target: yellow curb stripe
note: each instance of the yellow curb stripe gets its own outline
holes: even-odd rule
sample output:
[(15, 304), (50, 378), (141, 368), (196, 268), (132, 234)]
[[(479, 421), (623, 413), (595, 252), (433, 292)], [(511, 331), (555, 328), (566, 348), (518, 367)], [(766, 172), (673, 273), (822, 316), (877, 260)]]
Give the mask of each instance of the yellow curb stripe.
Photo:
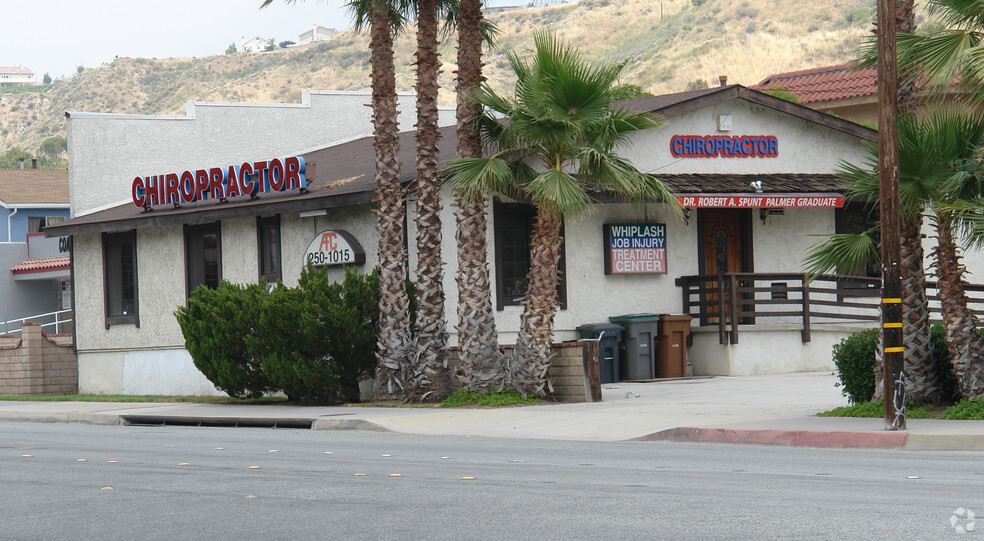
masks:
[(881, 301), (885, 304), (900, 304), (902, 303), (902, 299), (900, 298), (885, 298)]
[(885, 348), (884, 351), (886, 353), (900, 353), (904, 352), (904, 347), (892, 347), (890, 348)]
[(885, 328), (903, 328), (903, 323), (899, 322), (900, 323), (884, 323), (883, 326)]

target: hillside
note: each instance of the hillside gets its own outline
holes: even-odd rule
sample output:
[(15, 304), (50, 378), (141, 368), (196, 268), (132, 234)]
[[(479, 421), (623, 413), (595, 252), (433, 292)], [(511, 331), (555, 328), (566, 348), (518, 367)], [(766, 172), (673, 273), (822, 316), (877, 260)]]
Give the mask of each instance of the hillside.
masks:
[[(772, 73), (845, 62), (853, 58), (861, 38), (870, 32), (875, 0), (828, 0), (820, 3), (792, 0), (583, 0), (577, 3), (496, 13), (490, 18), (501, 30), (497, 49), (488, 55), (486, 73), (491, 85), (504, 90), (512, 83), (503, 50), (529, 47), (534, 29), (549, 28), (585, 51), (590, 58), (625, 60), (627, 65), (623, 82), (638, 85), (653, 93), (679, 92), (697, 84), (716, 85), (719, 75), (728, 75), (729, 83), (754, 84)], [(33, 153), (44, 138), (64, 133), (64, 111), (158, 114), (183, 114), (186, 101), (297, 102), (302, 89), (365, 89), (369, 88), (367, 34), (348, 31), (326, 42), (266, 53), (240, 54), (184, 59), (120, 58), (99, 68), (87, 69), (81, 75), (32, 92), (0, 93), (0, 153), (16, 145)], [(397, 40), (398, 87), (404, 91), (413, 91), (413, 31), (407, 31)], [(454, 42), (443, 44), (442, 104), (453, 104)]]

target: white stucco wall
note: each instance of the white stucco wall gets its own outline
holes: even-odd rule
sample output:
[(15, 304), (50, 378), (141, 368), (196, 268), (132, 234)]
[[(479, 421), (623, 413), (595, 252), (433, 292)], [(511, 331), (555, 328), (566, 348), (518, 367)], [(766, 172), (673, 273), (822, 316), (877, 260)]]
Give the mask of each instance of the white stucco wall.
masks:
[[(653, 174), (716, 173), (743, 174), (800, 173), (834, 173), (841, 160), (861, 163), (866, 155), (856, 137), (743, 100), (730, 100), (707, 108), (666, 119), (666, 126), (656, 130), (649, 130), (634, 139), (622, 152), (642, 171)], [(671, 154), (670, 139), (675, 135), (776, 136), (779, 142), (778, 158), (728, 158), (724, 157), (704, 158), (676, 158)], [(726, 132), (718, 131), (717, 116), (730, 113), (733, 123), (732, 130)]]
[[(370, 96), (367, 92), (324, 91), (304, 90), (300, 103), (282, 103), (278, 104), (189, 102), (185, 116), (157, 116), (70, 112), (67, 122), (70, 196), (73, 217), (129, 201), (131, 183), (135, 177), (178, 172), (205, 167), (220, 167), (251, 161), (301, 153), (345, 140), (372, 134)], [(414, 94), (401, 93), (399, 104), (401, 130), (411, 130), (415, 121)], [(440, 125), (454, 123), (454, 111), (449, 108), (440, 108)]]
[[(85, 209), (128, 197), (132, 176), (257, 158), (257, 153), (286, 154), (325, 144), (324, 135), (309, 135), (297, 126), (314, 118), (321, 94), (311, 94), (309, 105), (237, 106), (194, 104), (188, 118), (173, 120), (86, 116), (70, 121), (70, 137), (74, 137), (73, 195)], [(202, 391), (200, 375), (191, 365), (172, 311), (185, 301), (183, 232), (181, 226), (138, 230), (138, 258), (140, 326), (122, 325), (103, 328), (101, 243), (98, 234), (76, 237), (76, 299), (79, 315), (80, 389), (84, 392), (174, 392), (178, 389), (198, 389), (202, 393), (215, 392), (206, 385)], [(595, 205), (586, 214), (566, 222), (566, 274), (568, 307), (556, 314), (555, 341), (575, 339), (577, 325), (605, 321), (610, 316), (637, 312), (678, 313), (682, 310), (681, 292), (674, 282), (678, 276), (699, 273), (696, 212), (687, 222), (677, 218), (663, 205), (653, 204), (640, 212), (626, 204)], [(861, 144), (856, 138), (774, 111), (736, 101), (670, 119), (670, 125), (638, 136), (626, 152), (642, 170), (658, 173), (832, 173), (841, 159), (862, 159)], [(757, 210), (752, 211), (754, 271), (760, 272), (800, 272), (804, 251), (817, 240), (807, 235), (834, 232), (834, 209), (786, 209), (785, 214), (760, 221)], [(344, 229), (356, 237), (365, 249), (367, 262), (360, 269), (368, 272), (377, 265), (375, 218), (367, 205), (327, 210), (325, 215), (304, 217), (292, 212), (281, 216), (282, 272), (286, 286), (296, 285), (306, 247), (324, 229)], [(666, 223), (668, 275), (604, 276), (603, 225), (607, 223)], [(673, 134), (700, 135), (716, 134), (717, 114), (732, 113), (735, 135), (775, 135), (780, 141), (779, 158), (671, 158), (668, 143)], [(227, 220), (222, 223), (222, 277), (233, 282), (255, 283), (258, 274), (255, 217)], [(455, 221), (450, 190), (443, 190), (443, 251), (447, 322), (453, 345), (456, 341), (457, 302)], [(734, 359), (737, 354), (703, 344), (693, 348), (694, 366), (713, 367), (723, 353), (728, 364), (720, 373), (760, 373), (762, 358)], [(804, 362), (778, 361), (776, 371), (826, 368), (821, 359), (829, 359), (829, 344), (815, 337), (806, 354), (796, 354)], [(502, 344), (515, 343), (522, 307), (508, 306), (494, 313)], [(248, 133), (251, 143), (257, 133), (277, 133), (292, 141), (289, 148), (276, 136), (258, 146), (238, 148), (238, 136)], [(495, 237), (490, 204), (488, 258), (493, 288), (495, 284)], [(411, 275), (415, 264), (414, 203), (410, 201), (409, 235)], [(367, 97), (359, 96), (348, 109), (358, 110), (368, 130)], [(110, 146), (110, 142), (125, 137), (132, 141), (124, 150)], [(778, 351), (764, 346), (747, 350), (760, 356)], [(799, 332), (787, 332), (781, 340), (799, 342)], [(294, 123), (295, 109), (304, 109), (304, 122)], [(342, 270), (332, 271), (340, 279)]]

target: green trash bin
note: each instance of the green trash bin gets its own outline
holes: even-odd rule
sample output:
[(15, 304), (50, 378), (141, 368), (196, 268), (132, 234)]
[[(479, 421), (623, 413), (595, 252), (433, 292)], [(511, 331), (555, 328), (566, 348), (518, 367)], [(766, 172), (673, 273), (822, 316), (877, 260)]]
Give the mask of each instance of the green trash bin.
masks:
[(620, 376), (622, 380), (644, 380), (653, 379), (655, 374), (655, 347), (658, 328), (659, 316), (655, 314), (645, 313), (615, 316), (609, 317), (610, 322), (619, 324), (625, 328), (622, 337), (622, 348), (620, 352)]

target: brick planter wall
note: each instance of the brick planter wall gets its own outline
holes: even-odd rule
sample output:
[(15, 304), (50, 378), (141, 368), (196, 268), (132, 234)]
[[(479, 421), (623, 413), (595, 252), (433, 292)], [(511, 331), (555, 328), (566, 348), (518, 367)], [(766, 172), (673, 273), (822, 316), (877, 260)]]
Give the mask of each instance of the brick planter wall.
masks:
[[(548, 372), (554, 390), (553, 399), (562, 402), (586, 402), (586, 394), (582, 356), (581, 342), (567, 342), (565, 343), (553, 343), (552, 348), (553, 355)], [(453, 373), (458, 361), (458, 348), (452, 348), (449, 357), (449, 366)], [(512, 353), (512, 345), (503, 346), (504, 355), (508, 358)], [(452, 378), (452, 385), (455, 391), (459, 388), (457, 378)]]
[(38, 324), (23, 324), (21, 336), (12, 335), (0, 336), (0, 395), (75, 394), (78, 389), (78, 367), (77, 356), (72, 347), (72, 339), (70, 335), (45, 335)]

